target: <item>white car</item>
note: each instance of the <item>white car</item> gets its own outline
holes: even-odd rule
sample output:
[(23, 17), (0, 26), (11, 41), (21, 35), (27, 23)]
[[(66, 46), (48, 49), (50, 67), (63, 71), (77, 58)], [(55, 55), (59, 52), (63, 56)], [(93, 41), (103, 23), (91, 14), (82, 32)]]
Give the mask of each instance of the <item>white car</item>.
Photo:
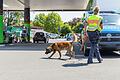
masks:
[(61, 37), (57, 34), (50, 33), (48, 34), (51, 39), (55, 39), (59, 37)]

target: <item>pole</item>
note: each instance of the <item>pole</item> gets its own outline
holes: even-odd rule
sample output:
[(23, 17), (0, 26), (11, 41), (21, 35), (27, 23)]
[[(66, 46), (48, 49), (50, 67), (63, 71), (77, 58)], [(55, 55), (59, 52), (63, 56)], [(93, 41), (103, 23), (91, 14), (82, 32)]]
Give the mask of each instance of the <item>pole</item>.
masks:
[(28, 32), (27, 39), (29, 43), (30, 41), (30, 5), (29, 7), (30, 3), (29, 5), (29, 0), (24, 0), (25, 4), (24, 7), (25, 5), (24, 12), (24, 25), (27, 29), (27, 34)]
[(3, 43), (4, 42), (3, 29), (3, 0), (0, 0), (0, 43)]

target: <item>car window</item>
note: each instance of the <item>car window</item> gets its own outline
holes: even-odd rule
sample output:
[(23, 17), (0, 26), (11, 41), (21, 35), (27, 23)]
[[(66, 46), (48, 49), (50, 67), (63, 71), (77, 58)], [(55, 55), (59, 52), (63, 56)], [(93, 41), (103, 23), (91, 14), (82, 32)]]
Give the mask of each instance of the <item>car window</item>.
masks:
[(36, 36), (40, 34), (38, 33), (35, 34)]
[(101, 15), (103, 18), (103, 24), (115, 24), (120, 25), (120, 15), (109, 15), (105, 14), (107, 15)]
[(44, 36), (44, 32), (43, 34), (41, 31), (40, 36)]
[(38, 32), (34, 35), (37, 36), (44, 36), (44, 33), (40, 32)]

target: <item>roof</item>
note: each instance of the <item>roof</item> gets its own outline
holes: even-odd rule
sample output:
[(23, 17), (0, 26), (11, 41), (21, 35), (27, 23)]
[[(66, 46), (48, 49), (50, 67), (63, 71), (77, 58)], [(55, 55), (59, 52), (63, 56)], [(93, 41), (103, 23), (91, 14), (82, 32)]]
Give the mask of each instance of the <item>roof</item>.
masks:
[[(31, 10), (65, 10), (63, 9), (68, 10), (72, 10), (70, 9), (75, 10), (73, 9), (80, 10), (85, 10), (88, 4), (89, 0), (29, 0), (30, 2), (30, 6)], [(24, 10), (24, 6), (25, 4), (24, 0), (3, 0), (4, 2), (3, 1), (4, 5), (4, 10)]]

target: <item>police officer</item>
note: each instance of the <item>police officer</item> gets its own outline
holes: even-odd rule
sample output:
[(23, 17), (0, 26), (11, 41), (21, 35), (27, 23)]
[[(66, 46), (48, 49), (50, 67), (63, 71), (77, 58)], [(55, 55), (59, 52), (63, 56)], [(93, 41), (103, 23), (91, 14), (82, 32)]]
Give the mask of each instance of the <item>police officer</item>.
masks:
[(101, 63), (103, 59), (101, 57), (99, 50), (98, 42), (99, 42), (100, 33), (103, 28), (102, 21), (103, 18), (97, 14), (99, 14), (99, 7), (95, 7), (93, 11), (93, 14), (92, 15), (88, 17), (87, 22), (87, 26), (88, 24), (87, 29), (88, 37), (90, 41), (91, 46), (89, 54), (87, 63), (89, 64), (93, 63), (93, 59), (92, 59), (94, 55), (94, 52), (96, 57), (99, 62), (100, 63)]

